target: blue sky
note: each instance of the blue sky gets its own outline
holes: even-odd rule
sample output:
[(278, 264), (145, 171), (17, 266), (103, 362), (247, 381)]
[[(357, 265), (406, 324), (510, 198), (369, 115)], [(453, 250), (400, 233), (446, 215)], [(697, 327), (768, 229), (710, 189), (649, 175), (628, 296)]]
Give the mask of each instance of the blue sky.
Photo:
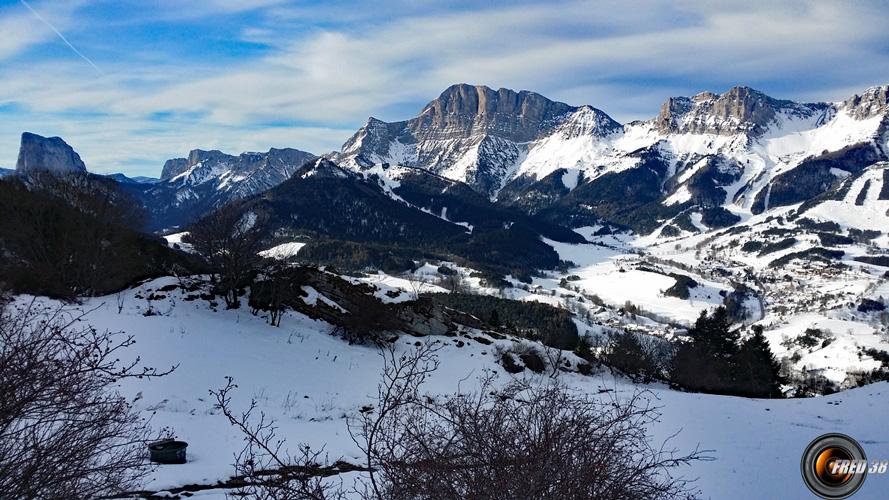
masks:
[(387, 121), (410, 118), (451, 83), (463, 82), (534, 91), (571, 104), (592, 104), (622, 122), (654, 116), (665, 97), (725, 90), (736, 84), (750, 85), (776, 97), (800, 100), (841, 100), (872, 85), (889, 82), (889, 14), (881, 2), (777, 1), (597, 1), (503, 2), (433, 1), (324, 2), (273, 0), (27, 0), (37, 16), (20, 0), (0, 0), (0, 166), (14, 166), (21, 131), (63, 136), (79, 152), (91, 171), (157, 176), (165, 159), (185, 155), (191, 148), (215, 148), (232, 153), (290, 146), (320, 154), (338, 148), (370, 115)]

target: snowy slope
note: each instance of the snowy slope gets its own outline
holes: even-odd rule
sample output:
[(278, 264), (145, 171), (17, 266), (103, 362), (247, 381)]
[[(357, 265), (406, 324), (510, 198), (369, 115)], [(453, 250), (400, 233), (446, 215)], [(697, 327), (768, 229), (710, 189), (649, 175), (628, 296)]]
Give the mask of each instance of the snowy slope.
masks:
[[(278, 329), (245, 310), (211, 311), (203, 301), (185, 302), (175, 292), (151, 305), (160, 315), (142, 316), (149, 303), (136, 297), (176, 281), (166, 277), (125, 292), (123, 314), (118, 314), (112, 297), (89, 299), (74, 309), (93, 309), (87, 320), (96, 327), (123, 330), (137, 338), (136, 353), (153, 366), (180, 365), (171, 376), (149, 381), (129, 381), (120, 388), (158, 426), (170, 426), (178, 437), (189, 442), (187, 465), (159, 466), (145, 486), (151, 490), (211, 482), (231, 476), (233, 455), (243, 445), (238, 435), (214, 409), (207, 389), (221, 387), (225, 376), (233, 376), (239, 385), (233, 403), (242, 408), (255, 396), (261, 408), (278, 421), (279, 432), (294, 446), (301, 441), (326, 450), (330, 459), (358, 460), (358, 452), (347, 433), (344, 419), (370, 400), (382, 362), (374, 348), (350, 345), (329, 335), (330, 325), (289, 313)], [(700, 462), (678, 472), (689, 477), (700, 477), (696, 484), (708, 498), (810, 498), (799, 476), (799, 457), (808, 442), (821, 433), (839, 431), (849, 433), (863, 444), (869, 457), (889, 457), (883, 422), (889, 385), (882, 383), (828, 397), (800, 400), (760, 400), (680, 393), (656, 385), (650, 386), (652, 402), (661, 407), (662, 419), (652, 430), (656, 443), (681, 430), (671, 445), (686, 451), (698, 446), (712, 450), (713, 461)], [(492, 362), (493, 348), (465, 338), (462, 348), (451, 338), (432, 338), (446, 345), (440, 353), (442, 364), (428, 386), (432, 392), (451, 392), (467, 386), (482, 369), (495, 369), (503, 379), (510, 377)], [(591, 395), (608, 388), (627, 396), (639, 387), (605, 373), (594, 376), (563, 375), (570, 385)], [(884, 498), (887, 477), (871, 476), (855, 498)], [(199, 492), (201, 498), (223, 498), (223, 490)], [(399, 347), (406, 350), (417, 338), (399, 340)], [(349, 485), (355, 474), (343, 478)]]
[(889, 175), (889, 163), (880, 163), (872, 166), (851, 182), (847, 193), (841, 200), (828, 200), (820, 203), (812, 209), (805, 212), (807, 216), (836, 222), (845, 227), (879, 231), (885, 233), (889, 232), (889, 196), (882, 193), (889, 193), (889, 186), (885, 185)]

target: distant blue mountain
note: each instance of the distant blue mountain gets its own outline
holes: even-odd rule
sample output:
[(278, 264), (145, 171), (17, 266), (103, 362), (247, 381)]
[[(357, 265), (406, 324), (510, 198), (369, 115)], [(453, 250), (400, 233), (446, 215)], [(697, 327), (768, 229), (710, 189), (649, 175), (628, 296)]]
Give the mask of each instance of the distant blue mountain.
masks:
[(15, 170), (14, 169), (4, 168), (0, 167), (0, 178), (5, 177), (3, 176), (9, 175), (15, 172)]
[(122, 173), (114, 173), (112, 174), (107, 174), (106, 177), (110, 178), (118, 182), (125, 183), (147, 184), (151, 184), (155, 183), (159, 181), (159, 179), (150, 177), (142, 176), (129, 177)]

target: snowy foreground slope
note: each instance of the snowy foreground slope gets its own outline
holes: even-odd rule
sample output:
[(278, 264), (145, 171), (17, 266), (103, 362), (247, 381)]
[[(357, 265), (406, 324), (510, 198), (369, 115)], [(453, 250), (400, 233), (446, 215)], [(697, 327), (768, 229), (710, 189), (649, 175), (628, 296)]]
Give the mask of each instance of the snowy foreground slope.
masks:
[[(294, 447), (301, 442), (326, 449), (330, 459), (358, 462), (358, 451), (347, 433), (345, 419), (371, 400), (382, 361), (375, 348), (351, 345), (330, 335), (330, 325), (289, 312), (277, 329), (245, 309), (213, 311), (204, 300), (184, 301), (178, 291), (160, 292), (160, 287), (177, 283), (173, 278), (161, 278), (122, 293), (123, 311), (118, 314), (118, 296), (89, 299), (71, 310), (91, 311), (84, 320), (99, 328), (132, 334), (138, 342), (129, 354), (140, 355), (145, 363), (159, 367), (178, 364), (177, 371), (166, 377), (148, 381), (130, 380), (120, 388), (157, 427), (170, 426), (177, 437), (189, 442), (187, 465), (159, 466), (145, 487), (157, 491), (187, 484), (207, 484), (231, 476), (233, 455), (242, 445), (240, 437), (214, 409), (207, 389), (222, 387), (225, 376), (232, 376), (240, 387), (234, 395), (234, 406), (244, 408), (252, 396), (258, 399), (261, 409), (278, 420), (281, 435)], [(662, 420), (652, 431), (656, 443), (681, 430), (671, 444), (686, 452), (696, 447), (713, 450), (714, 461), (698, 462), (679, 473), (699, 478), (696, 484), (708, 498), (811, 498), (798, 473), (801, 453), (810, 440), (825, 432), (846, 432), (859, 440), (870, 458), (889, 458), (889, 436), (883, 423), (889, 407), (889, 384), (881, 383), (827, 397), (793, 400), (756, 400), (676, 392), (659, 385), (645, 386), (662, 409)], [(428, 391), (440, 393), (471, 389), (472, 381), (485, 370), (495, 370), (504, 381), (509, 377), (493, 360), (494, 345), (484, 345), (465, 337), (400, 338), (397, 343), (400, 349), (408, 349), (417, 341), (442, 341), (441, 366), (429, 382)], [(606, 388), (627, 396), (640, 387), (606, 372), (589, 377), (567, 372), (564, 380), (579, 391), (595, 394)], [(871, 476), (855, 498), (885, 498), (889, 477)], [(206, 490), (195, 494), (205, 498), (222, 498), (222, 490)], [(347, 485), (354, 481), (354, 474), (343, 479)]]

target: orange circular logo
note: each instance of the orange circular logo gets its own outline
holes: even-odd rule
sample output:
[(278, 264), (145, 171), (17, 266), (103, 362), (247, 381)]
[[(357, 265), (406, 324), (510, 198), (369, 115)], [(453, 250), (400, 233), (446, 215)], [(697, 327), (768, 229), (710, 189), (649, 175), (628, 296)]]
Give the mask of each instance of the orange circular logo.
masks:
[(845, 473), (838, 472), (839, 468), (837, 466), (840, 460), (853, 460), (852, 455), (842, 448), (836, 447), (829, 447), (819, 452), (816, 457), (814, 465), (816, 475), (823, 483), (834, 485), (842, 485), (851, 479), (855, 475), (847, 470)]
[(804, 451), (801, 463), (801, 471), (806, 486), (815, 494), (822, 498), (829, 499), (843, 499), (852, 495), (863, 485), (867, 472), (866, 457), (862, 448), (855, 440), (848, 436), (841, 434), (834, 433), (823, 435), (812, 441)]

